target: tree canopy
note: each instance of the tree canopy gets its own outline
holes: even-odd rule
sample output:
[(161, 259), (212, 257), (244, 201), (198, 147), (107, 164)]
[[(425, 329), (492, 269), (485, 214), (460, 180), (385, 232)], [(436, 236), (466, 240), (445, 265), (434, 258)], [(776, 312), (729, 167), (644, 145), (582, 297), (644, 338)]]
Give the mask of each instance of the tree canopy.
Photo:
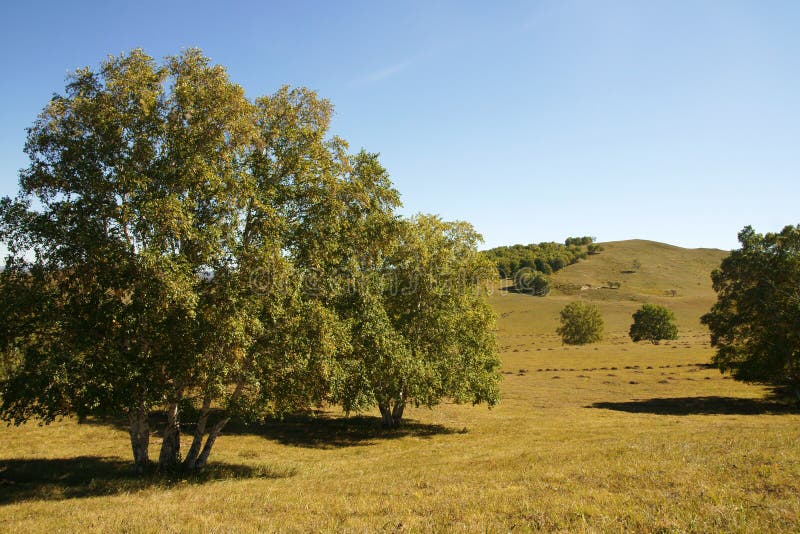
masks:
[(645, 304), (633, 314), (633, 322), (629, 331), (629, 335), (634, 342), (645, 340), (649, 341), (654, 344), (658, 344), (662, 340), (672, 340), (677, 339), (678, 331), (674, 313), (666, 307), (653, 304)]
[(592, 238), (569, 238), (566, 244), (552, 242), (524, 245), (503, 246), (483, 251), (483, 254), (497, 265), (499, 275), (504, 278), (513, 278), (520, 269), (534, 270), (545, 275), (551, 274), (582, 259), (586, 258), (588, 254), (585, 245), (592, 241), (583, 244), (583, 240)]
[(480, 237), (469, 224), (462, 222), (446, 222), (434, 216), (421, 215), (401, 223), (395, 241), (383, 244), (382, 263), (361, 269), (361, 280), (357, 290), (348, 294), (341, 311), (352, 320), (352, 351), (344, 356), (343, 364), (348, 367), (347, 380), (337, 392), (338, 399), (348, 410), (378, 405), (386, 427), (399, 426), (406, 404), (433, 406), (444, 397), (463, 402), (495, 404), (499, 397), (499, 365), (493, 332), (494, 314), (486, 300), (487, 282), (494, 278), (494, 267), (476, 251)]
[(604, 324), (599, 308), (595, 305), (578, 300), (565, 305), (560, 312), (560, 325), (556, 331), (562, 338), (563, 343), (571, 345), (579, 345), (593, 343), (602, 340)]
[(800, 226), (787, 226), (779, 233), (758, 234), (749, 225), (738, 234), (740, 248), (732, 252), (712, 274), (713, 287), (717, 294), (717, 302), (701, 321), (710, 328), (712, 345), (717, 349), (713, 362), (723, 371), (730, 371), (736, 379), (792, 388), (800, 396)]
[[(141, 473), (149, 463), (149, 411), (160, 408), (167, 414), (158, 466), (202, 468), (219, 433), (231, 417), (257, 418), (267, 413), (304, 409), (324, 401), (352, 402), (341, 385), (355, 383), (381, 353), (403, 362), (396, 367), (406, 372), (393, 386), (375, 381), (366, 396), (390, 395), (431, 406), (437, 395), (493, 403), (496, 366), (490, 315), (482, 298), (466, 296), (479, 280), (447, 293), (449, 272), (419, 271), (433, 285), (414, 287), (405, 300), (381, 290), (386, 274), (403, 275), (415, 258), (449, 258), (449, 269), (474, 261), (477, 235), (464, 223), (404, 221), (393, 212), (400, 200), (376, 154), (347, 152), (347, 142), (328, 133), (333, 106), (310, 90), (284, 87), (272, 95), (249, 100), (222, 68), (194, 49), (158, 63), (139, 49), (104, 61), (99, 71), (83, 68), (70, 75), (64, 95), (55, 95), (29, 130), (25, 150), (31, 163), (21, 174), (19, 196), (0, 200), (0, 237), (10, 251), (0, 278), (2, 310), (0, 345), (8, 375), (2, 382), (1, 417), (19, 424), (35, 417), (47, 422), (66, 415), (127, 414), (135, 467)], [(200, 413), (189, 451), (181, 455), (179, 406), (193, 403)], [(208, 429), (212, 404), (222, 413)], [(366, 401), (347, 404), (358, 409), (371, 404)], [(429, 367), (414, 368), (423, 359)]]

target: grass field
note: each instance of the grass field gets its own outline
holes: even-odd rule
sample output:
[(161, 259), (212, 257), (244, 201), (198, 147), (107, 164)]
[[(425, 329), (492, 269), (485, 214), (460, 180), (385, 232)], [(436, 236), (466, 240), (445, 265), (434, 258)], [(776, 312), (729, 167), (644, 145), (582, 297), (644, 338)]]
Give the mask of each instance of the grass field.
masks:
[[(503, 360), (503, 399), (495, 409), (444, 404), (432, 410), (411, 409), (407, 427), (395, 433), (381, 432), (376, 414), (346, 419), (336, 412), (322, 413), (317, 419), (295, 418), (257, 428), (233, 428), (220, 439), (213, 455), (214, 467), (202, 480), (131, 479), (127, 433), (112, 421), (62, 422), (46, 427), (0, 428), (0, 531), (305, 531), (309, 530), (390, 531), (684, 531), (795, 532), (800, 528), (800, 410), (770, 399), (765, 388), (738, 383), (706, 366), (713, 352), (698, 319), (714, 301), (708, 274), (724, 255), (720, 251), (680, 249), (644, 241), (607, 243), (605, 252), (559, 272), (555, 281), (568, 289), (541, 299), (498, 289), (491, 298), (498, 312), (498, 339)], [(579, 348), (562, 346), (554, 333), (560, 308), (576, 297), (597, 301), (607, 322), (604, 342)], [(681, 330), (679, 340), (657, 345), (631, 343), (627, 336), (631, 313), (644, 301), (664, 303), (675, 309)], [(599, 289), (608, 280), (622, 281), (619, 290)], [(636, 273), (623, 273), (635, 258), (643, 265)], [(678, 291), (675, 297), (663, 296), (670, 288)]]

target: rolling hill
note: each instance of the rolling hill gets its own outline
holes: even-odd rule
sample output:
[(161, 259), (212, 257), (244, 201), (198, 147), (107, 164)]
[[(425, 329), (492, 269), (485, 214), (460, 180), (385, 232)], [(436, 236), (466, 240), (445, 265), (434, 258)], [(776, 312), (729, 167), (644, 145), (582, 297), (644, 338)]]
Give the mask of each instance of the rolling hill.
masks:
[[(523, 334), (553, 335), (558, 324), (558, 312), (569, 301), (579, 299), (591, 300), (602, 309), (608, 335), (626, 335), (632, 313), (645, 302), (662, 304), (674, 310), (680, 327), (686, 333), (693, 332), (698, 334), (706, 330), (699, 324), (699, 317), (710, 309), (716, 298), (711, 285), (710, 274), (728, 253), (717, 249), (688, 249), (646, 240), (629, 240), (603, 243), (604, 251), (564, 268), (552, 276), (553, 291), (546, 298), (514, 293), (510, 279), (501, 281), (490, 299), (498, 314), (498, 326), (501, 336)], [(619, 288), (612, 290), (610, 282), (618, 282)], [(640, 263), (640, 268), (633, 270), (634, 259)]]

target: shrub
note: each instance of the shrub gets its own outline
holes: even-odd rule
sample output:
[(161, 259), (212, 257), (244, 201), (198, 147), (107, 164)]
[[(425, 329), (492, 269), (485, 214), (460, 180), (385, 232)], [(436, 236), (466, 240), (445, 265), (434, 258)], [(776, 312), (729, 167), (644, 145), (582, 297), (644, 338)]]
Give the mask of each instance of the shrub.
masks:
[(550, 283), (548, 277), (542, 273), (529, 268), (522, 268), (516, 274), (514, 280), (515, 289), (520, 292), (530, 293), (539, 296), (546, 296), (550, 291)]
[(599, 341), (602, 337), (604, 323), (599, 309), (597, 306), (580, 301), (576, 301), (566, 305), (560, 312), (560, 319), (561, 325), (556, 331), (562, 338), (563, 343), (573, 345), (578, 345), (591, 343)]
[(645, 304), (633, 314), (633, 323), (630, 328), (629, 334), (632, 340), (636, 342), (643, 340), (647, 340), (654, 344), (658, 344), (660, 340), (668, 340), (677, 339), (678, 330), (675, 320), (674, 312), (663, 306), (651, 304)]

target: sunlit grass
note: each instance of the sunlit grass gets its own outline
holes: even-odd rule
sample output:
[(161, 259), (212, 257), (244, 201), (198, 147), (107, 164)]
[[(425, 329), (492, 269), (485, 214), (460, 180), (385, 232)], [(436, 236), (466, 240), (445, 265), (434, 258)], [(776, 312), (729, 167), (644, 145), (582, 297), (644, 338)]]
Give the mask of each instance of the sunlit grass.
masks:
[[(500, 316), (498, 335), (504, 363), (503, 400), (495, 409), (445, 404), (432, 410), (410, 409), (408, 426), (397, 432), (382, 432), (376, 413), (348, 419), (334, 410), (316, 418), (298, 417), (249, 428), (233, 428), (219, 439), (212, 458), (215, 468), (203, 478), (134, 478), (129, 476), (129, 446), (124, 429), (110, 422), (80, 425), (71, 420), (44, 427), (0, 428), (0, 531), (306, 531), (310, 530), (391, 531), (509, 530), (714, 532), (797, 531), (800, 526), (800, 414), (795, 407), (769, 398), (764, 388), (738, 383), (705, 366), (713, 353), (706, 334), (695, 321), (714, 298), (706, 286), (691, 296), (672, 298), (682, 329), (678, 340), (658, 345), (631, 343), (627, 336), (630, 315), (641, 303), (629, 300), (598, 300), (606, 318), (606, 337), (601, 344), (566, 348), (554, 334), (558, 311), (571, 297), (556, 294), (546, 298), (496, 293), (492, 298)], [(644, 270), (647, 264), (646, 250), (639, 253)]]

